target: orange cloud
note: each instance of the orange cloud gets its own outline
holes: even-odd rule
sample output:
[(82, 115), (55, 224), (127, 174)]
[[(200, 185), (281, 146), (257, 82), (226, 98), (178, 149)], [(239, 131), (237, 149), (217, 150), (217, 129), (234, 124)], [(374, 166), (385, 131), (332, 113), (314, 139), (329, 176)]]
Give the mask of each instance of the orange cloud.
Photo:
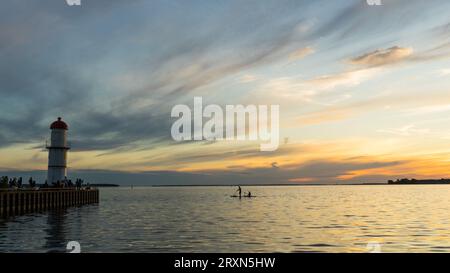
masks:
[(399, 62), (405, 60), (413, 54), (413, 48), (407, 48), (395, 46), (387, 49), (377, 50), (362, 55), (357, 57), (350, 60), (350, 63), (355, 65), (374, 66), (379, 66), (391, 64)]
[(448, 106), (450, 103), (450, 95), (448, 92), (434, 91), (430, 91), (424, 92), (420, 89), (419, 92), (399, 94), (389, 94), (381, 96), (376, 96), (371, 98), (340, 105), (326, 107), (322, 109), (312, 112), (303, 114), (296, 119), (297, 123), (301, 125), (308, 125), (343, 120), (358, 115), (374, 111), (383, 111), (387, 109), (392, 109), (403, 113), (416, 114), (429, 113), (433, 111), (437, 111), (448, 110)]
[(287, 180), (290, 182), (296, 182), (303, 183), (312, 182), (316, 179), (312, 178), (294, 178)]
[(295, 61), (303, 58), (307, 56), (308, 55), (312, 54), (315, 52), (314, 48), (310, 47), (307, 47), (296, 50), (289, 55), (289, 61)]

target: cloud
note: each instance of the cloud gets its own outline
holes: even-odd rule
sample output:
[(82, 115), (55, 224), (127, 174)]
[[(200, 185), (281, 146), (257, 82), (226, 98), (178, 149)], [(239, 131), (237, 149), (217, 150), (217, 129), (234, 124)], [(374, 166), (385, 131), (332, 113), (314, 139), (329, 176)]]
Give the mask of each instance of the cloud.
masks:
[[(294, 169), (290, 170), (290, 175), (293, 175), (292, 181), (297, 181), (305, 179), (309, 182), (322, 183), (334, 183), (342, 180), (342, 177), (347, 176), (357, 171), (367, 171), (397, 166), (406, 163), (402, 161), (388, 161), (384, 162), (374, 161), (368, 161), (348, 160), (342, 159), (339, 161), (315, 161), (307, 162), (299, 166)], [(377, 183), (383, 183), (383, 180), (378, 180)], [(357, 181), (361, 183), (368, 181)]]
[(248, 83), (253, 82), (257, 80), (258, 80), (258, 76), (250, 74), (246, 74), (244, 75), (239, 78), (239, 82), (244, 83)]
[[(9, 38), (0, 41), (0, 52), (4, 57), (0, 67), (0, 95), (4, 104), (0, 116), (0, 147), (21, 143), (41, 143), (48, 136), (48, 125), (58, 116), (62, 116), (71, 126), (70, 134), (74, 148), (80, 151), (137, 148), (144, 142), (166, 142), (170, 140), (170, 110), (173, 105), (192, 100), (191, 93), (201, 88), (232, 75), (281, 60), (300, 44), (293, 37), (302, 18), (291, 16), (280, 21), (276, 15), (268, 21), (262, 16), (271, 5), (264, 5), (245, 16), (237, 16), (242, 9), (250, 9), (255, 6), (237, 3), (226, 5), (210, 5), (216, 11), (214, 16), (203, 12), (203, 7), (192, 5), (180, 6), (168, 4), (163, 1), (149, 3), (139, 2), (135, 5), (111, 4), (107, 1), (86, 4), (84, 10), (67, 8), (63, 0), (59, 5), (47, 1), (30, 5), (8, 1), (2, 10), (0, 34)], [(11, 16), (4, 10), (14, 10), (19, 16)], [(134, 14), (124, 23), (119, 17)], [(285, 14), (285, 8), (280, 8), (275, 14)], [(237, 12), (230, 22), (230, 12)]]
[(297, 122), (301, 125), (305, 126), (306, 125), (311, 125), (331, 122), (336, 121), (340, 121), (350, 117), (353, 115), (351, 109), (345, 110), (347, 109), (336, 109), (332, 110), (327, 110), (311, 113), (305, 114), (297, 118)]
[(312, 54), (315, 52), (314, 48), (310, 47), (306, 47), (297, 50), (293, 52), (289, 55), (289, 61), (291, 62), (296, 61), (300, 59), (302, 59), (308, 55)]
[(426, 128), (422, 129), (418, 128), (413, 124), (409, 124), (411, 125), (407, 125), (400, 128), (382, 129), (378, 130), (377, 132), (390, 134), (402, 136), (412, 136), (417, 137), (421, 135), (428, 134), (431, 132), (430, 129)]
[(318, 91), (333, 89), (339, 87), (350, 87), (358, 85), (367, 80), (371, 78), (379, 72), (379, 70), (374, 68), (368, 69), (356, 70), (329, 75), (322, 76), (306, 81), (305, 83), (315, 90), (320, 90)]
[(421, 89), (415, 92), (403, 93), (396, 92), (387, 94), (377, 95), (359, 100), (335, 105), (331, 105), (318, 110), (303, 114), (297, 118), (298, 123), (302, 125), (307, 125), (324, 123), (342, 120), (376, 111), (384, 111), (388, 110), (395, 111), (402, 115), (421, 114), (426, 114), (445, 111), (448, 111), (450, 102), (450, 94), (439, 91), (441, 90), (424, 92)]
[(272, 78), (262, 82), (257, 88), (254, 95), (251, 95), (250, 98), (254, 103), (256, 95), (261, 96), (262, 93), (267, 101), (277, 101), (286, 105), (296, 104), (300, 102), (305, 102), (317, 105), (332, 105), (347, 100), (352, 97), (348, 93), (338, 92), (339, 88), (344, 89), (349, 89), (360, 85), (372, 79), (380, 74), (382, 70), (378, 68), (367, 68), (361, 69), (334, 73), (308, 79), (298, 76), (288, 76)]
[(438, 76), (444, 77), (450, 75), (450, 69), (442, 69), (440, 70), (436, 73)]
[[(4, 58), (0, 68), (0, 94), (4, 103), (0, 123), (2, 130), (0, 137), (0, 146), (7, 146), (15, 143), (40, 142), (47, 137), (48, 123), (61, 114), (72, 126), (71, 136), (79, 150), (113, 149), (138, 146), (141, 141), (169, 141), (167, 132), (171, 121), (167, 117), (172, 105), (191, 100), (192, 93), (236, 74), (252, 75), (250, 69), (265, 67), (288, 58), (295, 61), (313, 52), (318, 40), (333, 36), (338, 31), (355, 28), (355, 19), (361, 27), (371, 23), (360, 23), (373, 11), (358, 2), (336, 5), (336, 12), (330, 13), (326, 20), (316, 20), (304, 11), (322, 10), (324, 1), (282, 2), (285, 4), (250, 2), (246, 4), (231, 1), (226, 5), (206, 4), (215, 14), (204, 12), (204, 5), (185, 5), (181, 3), (168, 4), (163, 1), (148, 2), (140, 1), (131, 6), (124, 2), (96, 1), (87, 3), (83, 9), (69, 9), (62, 0), (58, 5), (49, 0), (38, 3), (25, 4), (14, 1), (8, 1), (2, 4), (0, 34), (7, 38), (0, 40), (0, 50)], [(355, 71), (314, 79), (305, 84), (324, 91), (339, 86), (354, 86), (369, 77), (368, 71)], [(316, 92), (307, 86), (304, 97), (314, 96)], [(210, 97), (222, 96), (213, 90), (208, 91)], [(245, 82), (253, 81), (254, 77), (242, 77)], [(120, 16), (128, 16), (128, 20), (124, 23)], [(15, 10), (14, 16), (7, 10)], [(295, 91), (286, 93), (296, 96)]]
[(398, 47), (400, 46), (395, 46), (390, 48), (377, 50), (370, 52), (354, 58), (350, 60), (350, 63), (356, 65), (361, 65), (370, 67), (388, 65), (396, 63), (403, 61), (411, 56), (414, 52), (412, 48)]

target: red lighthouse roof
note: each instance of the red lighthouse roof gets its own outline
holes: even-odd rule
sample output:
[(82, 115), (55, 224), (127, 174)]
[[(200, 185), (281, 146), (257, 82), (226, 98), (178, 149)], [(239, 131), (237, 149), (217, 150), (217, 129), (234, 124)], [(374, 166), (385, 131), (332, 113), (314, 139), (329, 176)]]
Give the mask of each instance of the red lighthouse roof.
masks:
[(61, 120), (61, 117), (58, 117), (57, 121), (55, 121), (50, 125), (50, 129), (61, 129), (68, 130), (68, 126), (65, 122)]

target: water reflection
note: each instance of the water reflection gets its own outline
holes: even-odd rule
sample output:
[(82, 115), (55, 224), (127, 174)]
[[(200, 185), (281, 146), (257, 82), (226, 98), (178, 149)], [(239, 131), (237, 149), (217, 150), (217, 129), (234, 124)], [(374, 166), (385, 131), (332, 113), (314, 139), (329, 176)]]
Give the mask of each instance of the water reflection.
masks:
[(45, 238), (45, 243), (43, 248), (47, 250), (47, 252), (65, 252), (65, 244), (67, 241), (66, 237), (67, 231), (67, 226), (65, 225), (67, 217), (67, 209), (60, 209), (56, 210), (48, 211), (47, 223), (45, 231), (47, 235)]

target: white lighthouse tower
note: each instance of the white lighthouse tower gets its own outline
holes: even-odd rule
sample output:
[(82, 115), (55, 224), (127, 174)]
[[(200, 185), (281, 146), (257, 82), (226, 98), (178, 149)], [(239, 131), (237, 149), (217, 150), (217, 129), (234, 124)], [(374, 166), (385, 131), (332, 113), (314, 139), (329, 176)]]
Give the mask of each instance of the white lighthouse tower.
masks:
[(67, 174), (67, 152), (70, 148), (67, 142), (67, 135), (68, 125), (58, 117), (57, 121), (54, 121), (50, 126), (51, 132), (51, 136), (50, 145), (46, 147), (49, 151), (48, 164), (48, 169), (47, 180), (49, 184), (59, 181), (63, 181)]

